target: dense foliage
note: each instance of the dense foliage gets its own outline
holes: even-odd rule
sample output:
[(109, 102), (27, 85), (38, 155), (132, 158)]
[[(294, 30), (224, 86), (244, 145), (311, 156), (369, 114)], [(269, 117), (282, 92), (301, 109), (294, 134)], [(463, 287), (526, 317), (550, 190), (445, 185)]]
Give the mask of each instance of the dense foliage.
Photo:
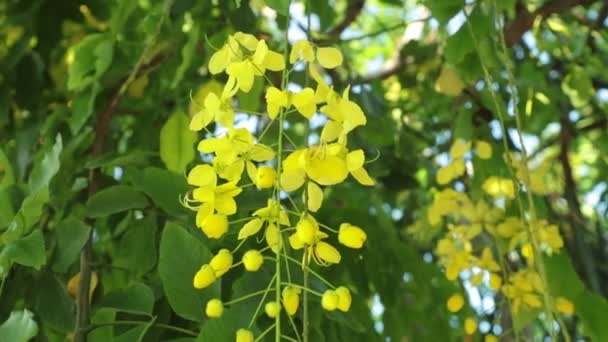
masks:
[(215, 1), (33, 0), (0, 2), (0, 323), (0, 342), (43, 341), (388, 341), (449, 341), (608, 340), (608, 328), (603, 324), (607, 311), (608, 158), (608, 4), (601, 0), (265, 0)]

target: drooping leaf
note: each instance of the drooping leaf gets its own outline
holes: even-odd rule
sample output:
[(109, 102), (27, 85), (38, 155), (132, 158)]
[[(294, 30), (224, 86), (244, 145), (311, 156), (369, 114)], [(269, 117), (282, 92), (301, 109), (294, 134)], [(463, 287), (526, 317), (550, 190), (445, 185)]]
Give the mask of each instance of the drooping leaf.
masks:
[(106, 216), (126, 210), (143, 208), (148, 205), (148, 201), (144, 195), (136, 190), (132, 187), (123, 185), (116, 185), (103, 190), (90, 197), (86, 204), (87, 210), (87, 215), (90, 217), (101, 217)]
[(212, 256), (207, 247), (189, 233), (182, 227), (174, 223), (169, 223), (164, 227), (161, 240), (159, 265), (158, 267), (165, 294), (173, 310), (182, 317), (194, 321), (202, 321), (204, 312), (203, 308), (209, 299), (219, 297), (219, 280), (204, 290), (198, 290), (193, 287), (193, 277), (203, 264), (208, 263)]
[(46, 263), (46, 252), (44, 239), (41, 230), (34, 230), (31, 234), (8, 244), (2, 252), (12, 262), (26, 266), (33, 267), (38, 269)]
[(53, 263), (53, 270), (57, 272), (63, 273), (76, 261), (81, 250), (89, 236), (91, 228), (83, 222), (74, 217), (70, 217), (65, 220), (61, 221), (56, 228), (55, 232), (57, 239), (57, 243), (55, 259)]
[(189, 129), (189, 120), (185, 113), (179, 112), (175, 112), (170, 117), (162, 128), (160, 134), (160, 154), (163, 161), (168, 169), (182, 175), (185, 168), (193, 159), (195, 155), (194, 144), (196, 140), (196, 134)]
[(102, 307), (111, 308), (120, 311), (131, 312), (129, 313), (151, 314), (154, 303), (154, 295), (151, 289), (147, 285), (137, 282), (127, 288), (116, 290), (106, 294), (99, 305)]

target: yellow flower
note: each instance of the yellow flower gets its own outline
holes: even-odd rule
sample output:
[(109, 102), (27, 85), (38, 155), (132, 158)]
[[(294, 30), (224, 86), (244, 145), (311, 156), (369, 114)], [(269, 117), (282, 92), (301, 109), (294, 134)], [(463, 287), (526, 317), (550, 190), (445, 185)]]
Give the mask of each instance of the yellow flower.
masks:
[(477, 156), (481, 159), (485, 160), (491, 158), (492, 152), (492, 148), (490, 144), (488, 142), (480, 140), (475, 141), (475, 148)]
[(257, 250), (249, 250), (244, 254), (242, 259), (244, 266), (247, 271), (254, 272), (259, 270), (263, 263), (264, 259), (262, 254)]
[(464, 326), (465, 333), (468, 335), (473, 335), (477, 330), (477, 323), (475, 319), (470, 317), (465, 319)]
[(282, 291), (282, 303), (285, 310), (288, 315), (293, 316), (297, 312), (299, 305), (299, 295), (301, 291), (299, 288), (292, 287), (287, 285)]
[(310, 119), (316, 111), (315, 91), (311, 88), (305, 88), (297, 93), (293, 94), (291, 102), (300, 114), (304, 116), (305, 118)]
[(352, 297), (350, 292), (349, 289), (343, 286), (339, 286), (335, 291), (338, 296), (338, 306), (337, 308), (341, 311), (346, 312), (350, 309), (352, 301)]
[(218, 239), (222, 236), (227, 232), (229, 223), (227, 218), (225, 215), (217, 214), (212, 214), (204, 219), (201, 223), (201, 228), (207, 237), (211, 238)]
[(465, 165), (463, 159), (455, 159), (449, 164), (439, 169), (437, 173), (436, 178), (438, 184), (443, 185), (447, 184), (453, 180), (463, 175), (465, 171)]
[(256, 211), (252, 216), (256, 217), (244, 225), (239, 232), (238, 237), (238, 241), (256, 234), (260, 231), (264, 223), (273, 224), (277, 224), (277, 215), (279, 218), (278, 223), (286, 226), (290, 224), (287, 214), (275, 200), (269, 199), (267, 203), (267, 206)]
[(555, 301), (555, 307), (558, 312), (568, 315), (572, 315), (574, 312), (574, 304), (569, 300), (563, 297), (557, 297)]
[(196, 289), (202, 289), (207, 287), (213, 283), (216, 279), (215, 273), (209, 264), (204, 264), (195, 275), (193, 280), (193, 284)]
[(301, 59), (307, 62), (313, 62), (315, 58), (312, 44), (306, 40), (297, 40), (293, 45), (290, 53), (289, 60), (290, 63), (293, 64), (299, 59)]
[(501, 288), (502, 284), (502, 278), (498, 275), (494, 273), (492, 273), (490, 274), (489, 283), (490, 287), (495, 290), (499, 290)]
[(335, 93), (330, 93), (327, 98), (327, 104), (320, 109), (321, 112), (326, 114), (330, 119), (326, 124), (321, 133), (321, 142), (331, 142), (338, 139), (338, 142), (344, 143), (346, 139), (346, 135), (355, 128), (366, 124), (367, 122), (365, 115), (360, 107), (354, 102), (349, 100), (349, 94), (350, 86), (344, 90), (342, 97)]
[(275, 87), (270, 87), (267, 91), (265, 97), (267, 105), (267, 110), (270, 118), (274, 120), (277, 116), (281, 108), (288, 108), (290, 104), (289, 99), (289, 94), (286, 90), (281, 90)]
[(270, 166), (263, 166), (258, 168), (256, 174), (255, 183), (258, 189), (264, 189), (271, 188), (274, 184), (276, 177), (276, 172), (274, 168)]
[(510, 299), (513, 307), (513, 312), (518, 313), (522, 308), (539, 308), (542, 306), (541, 295), (544, 291), (540, 276), (535, 271), (528, 269), (523, 269), (510, 276), (509, 283), (503, 286), (502, 289), (503, 293)]
[(311, 215), (307, 215), (302, 217), (296, 226), (296, 233), (299, 240), (305, 244), (310, 245), (314, 244), (316, 239), (317, 234), (319, 230), (319, 227), (317, 221)]
[(199, 202), (203, 204), (198, 207), (192, 207), (188, 204), (186, 204), (189, 208), (197, 209), (197, 213), (196, 222), (198, 227), (202, 227), (207, 217), (211, 215), (216, 211), (220, 214), (225, 215), (231, 215), (235, 213), (237, 208), (234, 198), (243, 190), (237, 186), (237, 181), (228, 182), (217, 186), (217, 175), (210, 165), (198, 165), (188, 174), (188, 183), (199, 187), (192, 191), (192, 199), (187, 198), (185, 202)]
[(213, 162), (214, 169), (218, 176), (229, 181), (239, 180), (244, 169), (247, 165), (247, 172), (250, 179), (255, 183), (257, 171), (252, 161), (259, 162), (267, 161), (273, 159), (275, 155), (273, 150), (269, 146), (254, 143), (255, 139), (251, 133), (245, 128), (240, 128), (236, 129), (229, 129), (228, 134), (220, 138), (209, 138), (200, 142), (198, 146), (199, 151), (205, 153), (216, 153)]
[(367, 186), (372, 186), (376, 183), (374, 181), (363, 167), (365, 160), (364, 154), (363, 150), (359, 149), (350, 152), (346, 155), (347, 166), (350, 173), (360, 184)]
[(211, 318), (218, 318), (222, 316), (224, 308), (222, 301), (218, 299), (211, 299), (211, 300), (207, 302), (205, 311), (207, 316)]
[(337, 48), (331, 47), (321, 47), (317, 48), (317, 52), (316, 56), (318, 61), (321, 66), (327, 69), (332, 69), (342, 64), (343, 60), (343, 57), (341, 53)]
[(229, 128), (233, 128), (234, 118), (234, 110), (231, 105), (231, 99), (220, 99), (214, 92), (209, 92), (204, 101), (204, 107), (193, 116), (190, 123), (190, 129), (194, 131), (199, 131), (208, 125), (214, 120), (224, 126)]
[(276, 224), (272, 223), (269, 223), (266, 229), (265, 234), (265, 239), (267, 244), (276, 255), (280, 250), (281, 248), (281, 240), (280, 231)]
[(458, 294), (454, 294), (448, 299), (447, 303), (447, 307), (450, 312), (455, 313), (461, 310), (464, 305), (464, 299), (462, 295)]
[(210, 264), (211, 268), (214, 270), (216, 277), (220, 277), (224, 274), (229, 271), (232, 266), (233, 262), (233, 257), (231, 253), (228, 249), (222, 249), (211, 259)]
[(468, 142), (462, 139), (456, 139), (451, 146), (450, 151), (450, 156), (454, 159), (459, 159), (463, 157), (471, 148), (471, 142)]
[(315, 250), (315, 255), (319, 260), (321, 264), (337, 264), (341, 261), (341, 256), (337, 249), (324, 241), (320, 241), (314, 246)]
[(482, 188), (485, 192), (494, 197), (500, 197), (515, 198), (515, 186), (512, 180), (507, 178), (503, 178), (494, 176), (490, 176), (483, 182)]
[(327, 290), (322, 294), (321, 304), (324, 310), (333, 311), (337, 309), (339, 301), (339, 297), (337, 293), (335, 291), (331, 290)]
[(309, 181), (307, 184), (307, 209), (312, 212), (317, 212), (322, 205), (324, 196), (323, 191), (315, 182)]
[(344, 245), (351, 248), (358, 249), (362, 247), (365, 242), (367, 238), (366, 234), (360, 227), (352, 225), (348, 223), (344, 223), (340, 225), (338, 237), (339, 242)]
[(279, 314), (281, 307), (276, 302), (272, 301), (265, 304), (265, 312), (269, 318), (274, 318)]
[(238, 330), (236, 334), (236, 342), (254, 342), (254, 337), (253, 333), (249, 330), (242, 328)]

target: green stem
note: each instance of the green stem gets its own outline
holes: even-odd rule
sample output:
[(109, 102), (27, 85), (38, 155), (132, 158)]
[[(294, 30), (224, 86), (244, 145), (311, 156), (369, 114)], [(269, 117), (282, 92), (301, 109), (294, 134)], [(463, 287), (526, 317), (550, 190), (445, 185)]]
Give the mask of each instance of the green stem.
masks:
[(263, 332), (256, 338), (254, 342), (261, 341), (263, 337), (271, 331), (275, 326), (275, 324), (272, 324)]
[(309, 288), (304, 287), (304, 286), (287, 282), (283, 282), (282, 285), (287, 286), (288, 286), (300, 289), (306, 292), (307, 291), (311, 293), (320, 297), (324, 296), (323, 295), (323, 294), (313, 290)]
[(305, 266), (299, 261), (293, 258), (288, 256), (287, 258), (291, 261), (299, 265), (304, 269), (305, 269), (316, 277), (329, 287), (333, 289), (335, 286), (330, 282), (307, 266)]
[(256, 316), (257, 317), (266, 298), (266, 297), (270, 291), (276, 276), (276, 274), (275, 274), (270, 281), (266, 289), (264, 294), (261, 299), (251, 320), (248, 326), (248, 328), (252, 328), (251, 327), (255, 321)]
[(265, 294), (270, 291), (270, 289), (266, 289), (264, 290), (260, 290), (243, 296), (224, 303), (224, 305), (232, 305), (245, 300), (258, 296), (262, 294)]

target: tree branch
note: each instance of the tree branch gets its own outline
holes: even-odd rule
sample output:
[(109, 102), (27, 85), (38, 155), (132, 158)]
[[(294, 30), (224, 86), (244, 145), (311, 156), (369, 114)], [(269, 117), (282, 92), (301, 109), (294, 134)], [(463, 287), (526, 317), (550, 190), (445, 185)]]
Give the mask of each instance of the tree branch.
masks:
[(584, 242), (585, 228), (585, 221), (583, 218), (579, 200), (577, 196), (577, 189), (569, 159), (569, 149), (573, 135), (572, 128), (568, 119), (567, 115), (563, 115), (560, 119), (561, 128), (560, 133), (560, 146), (561, 148), (559, 158), (562, 166), (564, 178), (564, 193), (570, 212), (568, 216), (573, 232), (574, 238), (574, 245), (575, 251), (571, 251), (570, 255), (576, 258), (581, 263), (587, 283), (596, 293), (601, 294), (601, 289), (596, 270), (595, 260), (589, 246)]
[(578, 5), (588, 6), (595, 1), (593, 0), (552, 0), (537, 9), (533, 12), (529, 12), (523, 3), (518, 2), (516, 6), (516, 18), (506, 25), (504, 34), (506, 43), (508, 47), (512, 47), (514, 45), (520, 40), (524, 33), (530, 29), (537, 17), (543, 18), (551, 15), (555, 13), (560, 13)]
[(346, 10), (345, 17), (343, 20), (330, 31), (327, 34), (331, 37), (335, 38), (339, 38), (342, 32), (347, 28), (355, 21), (362, 11), (365, 4), (365, 0), (353, 0), (348, 6)]

